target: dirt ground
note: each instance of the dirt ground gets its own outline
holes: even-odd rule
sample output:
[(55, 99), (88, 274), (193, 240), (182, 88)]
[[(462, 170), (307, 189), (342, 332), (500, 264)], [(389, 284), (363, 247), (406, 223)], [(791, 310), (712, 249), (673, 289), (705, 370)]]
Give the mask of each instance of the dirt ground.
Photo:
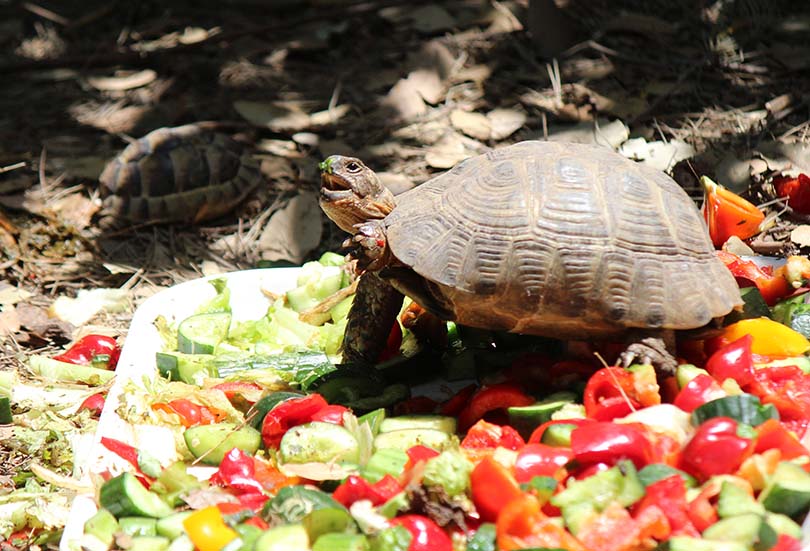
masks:
[[(316, 208), (317, 162), (332, 153), (353, 153), (381, 172), (396, 190), (408, 189), (472, 154), (525, 139), (556, 139), (606, 143), (639, 160), (669, 171), (698, 200), (697, 175), (706, 174), (761, 201), (769, 200), (767, 182), (774, 173), (799, 169), (810, 172), (808, 97), (810, 86), (810, 3), (760, 0), (690, 1), (578, 0), (564, 9), (575, 39), (554, 60), (537, 55), (543, 25), (529, 33), (527, 1), (269, 0), (88, 2), (0, 1), (0, 242), (4, 283), (0, 285), (0, 331), (15, 350), (58, 344), (70, 338), (72, 327), (43, 316), (56, 297), (96, 288), (123, 289), (135, 304), (158, 287), (217, 271), (300, 262), (337, 247), (344, 236)], [(137, 224), (111, 230), (101, 230), (100, 172), (129, 142), (157, 129), (202, 121), (237, 139), (261, 167), (264, 184), (229, 214), (201, 224)], [(90, 322), (124, 329), (132, 311), (91, 318)]]

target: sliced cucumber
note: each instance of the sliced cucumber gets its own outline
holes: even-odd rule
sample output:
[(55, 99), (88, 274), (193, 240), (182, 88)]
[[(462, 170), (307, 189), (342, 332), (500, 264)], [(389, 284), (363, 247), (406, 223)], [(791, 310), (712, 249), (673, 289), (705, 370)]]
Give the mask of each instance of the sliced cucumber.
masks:
[(157, 520), (156, 527), (156, 531), (157, 535), (167, 537), (173, 540), (186, 532), (182, 522), (193, 513), (190, 511), (182, 511)]
[(388, 448), (383, 449), (379, 449), (373, 453), (364, 467), (362, 473), (364, 478), (373, 483), (378, 481), (388, 474), (397, 477), (402, 474), (405, 467), (409, 459), (407, 453), (403, 450)]
[(138, 516), (154, 518), (162, 518), (170, 515), (175, 511), (157, 495), (146, 489), (133, 474), (126, 472), (105, 482), (102, 486), (99, 495), (99, 504), (117, 518), (128, 516)]
[(279, 447), (281, 457), (284, 463), (337, 462), (345, 462), (354, 463), (358, 462), (360, 456), (359, 445), (353, 434), (343, 427), (332, 423), (312, 422), (291, 428), (284, 434)]
[(391, 448), (405, 451), (410, 448), (417, 445), (423, 445), (434, 449), (438, 451), (442, 451), (452, 446), (455, 439), (452, 435), (445, 431), (433, 429), (405, 429), (401, 430), (395, 430), (378, 434), (374, 440), (374, 448), (378, 450), (380, 449)]
[(136, 536), (138, 537), (133, 537), (127, 549), (129, 551), (167, 551), (169, 548), (171, 543), (169, 539), (161, 536)]
[(314, 541), (324, 534), (335, 532), (346, 532), (356, 525), (351, 514), (343, 507), (336, 508), (325, 508), (313, 510), (302, 519), (302, 523), (308, 534), (310, 541)]
[(7, 396), (0, 396), (0, 424), (11, 424), (13, 421), (11, 406), (11, 399)]
[(298, 523), (313, 510), (343, 508), (330, 494), (314, 488), (301, 485), (283, 486), (274, 497), (267, 501), (261, 513), (263, 518), (277, 518), (286, 523)]
[(271, 528), (263, 533), (255, 542), (253, 547), (253, 551), (310, 551), (309, 537), (306, 530), (302, 524), (291, 524)]
[(684, 481), (687, 488), (697, 487), (697, 483), (696, 479), (687, 473), (681, 470), (666, 464), (660, 463), (653, 463), (645, 466), (638, 472), (638, 476), (641, 483), (646, 487), (658, 481), (669, 477), (675, 474), (679, 475)]
[(779, 414), (773, 404), (767, 404), (763, 405), (758, 397), (751, 394), (743, 394), (728, 396), (712, 400), (700, 406), (693, 411), (691, 419), (693, 425), (698, 426), (708, 419), (716, 417), (729, 417), (739, 422), (752, 426), (756, 426), (770, 419), (779, 419)]
[(576, 395), (572, 393), (567, 392), (563, 393), (558, 393), (540, 402), (529, 406), (508, 408), (509, 424), (525, 437), (529, 436), (535, 428), (548, 421), (551, 420), (551, 415), (566, 405), (576, 400)]
[(183, 320), (178, 327), (178, 351), (187, 354), (213, 354), (218, 346), (227, 336), (232, 317), (229, 312), (213, 312), (193, 315)]
[(188, 428), (184, 433), (184, 439), (189, 450), (193, 456), (205, 464), (218, 466), (227, 452), (234, 448), (238, 448), (250, 454), (255, 454), (261, 444), (261, 433), (250, 426), (242, 426), (232, 423), (216, 423), (218, 424), (199, 425)]
[(571, 423), (557, 423), (548, 426), (543, 433), (541, 437), (541, 443), (556, 447), (570, 447), (571, 443), (571, 433), (576, 429), (578, 425)]
[(799, 466), (790, 462), (783, 461), (779, 463), (773, 475), (768, 481), (766, 487), (757, 498), (765, 507), (769, 511), (793, 517), (807, 511), (810, 506), (810, 475)]
[(115, 372), (89, 366), (77, 365), (59, 361), (45, 356), (37, 355), (29, 356), (28, 363), (29, 369), (35, 374), (45, 378), (65, 382), (78, 382), (94, 386), (103, 384), (108, 382), (114, 378)]
[(399, 430), (416, 429), (428, 429), (440, 431), (449, 434), (455, 434), (457, 426), (457, 420), (453, 417), (437, 415), (407, 415), (403, 416), (388, 417), (383, 420), (380, 425), (380, 432), (383, 433)]
[(94, 536), (109, 547), (114, 540), (115, 533), (118, 531), (119, 527), (117, 520), (107, 509), (101, 508), (89, 519), (84, 523), (84, 532)]
[(766, 523), (762, 515), (754, 513), (748, 513), (721, 519), (704, 530), (702, 537), (707, 540), (742, 543), (749, 548), (766, 550), (772, 548), (776, 543), (777, 535), (773, 528)]
[(362, 534), (332, 533), (325, 533), (316, 540), (313, 545), (312, 551), (369, 551), (371, 548), (368, 540), (366, 536)]
[(156, 519), (137, 516), (135, 517), (123, 517), (118, 520), (120, 530), (126, 534), (132, 536), (157, 536), (156, 523), (157, 523)]
[(174, 381), (181, 381), (190, 384), (198, 384), (200, 377), (218, 377), (219, 375), (215, 362), (215, 356), (211, 354), (186, 354), (178, 352), (156, 352), (156, 363), (160, 374), (167, 379)]

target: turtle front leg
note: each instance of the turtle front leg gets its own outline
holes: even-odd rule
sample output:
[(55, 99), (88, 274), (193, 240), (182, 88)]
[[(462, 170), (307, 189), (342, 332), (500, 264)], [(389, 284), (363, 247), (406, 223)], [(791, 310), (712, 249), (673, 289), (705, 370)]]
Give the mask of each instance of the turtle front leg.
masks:
[(660, 378), (674, 375), (678, 365), (674, 355), (675, 347), (675, 336), (674, 331), (664, 330), (652, 335), (647, 332), (640, 332), (635, 335), (631, 335), (630, 344), (620, 356), (619, 361), (626, 368), (638, 360), (642, 363), (652, 365)]
[(395, 289), (375, 272), (365, 272), (360, 279), (348, 318), (343, 344), (343, 363), (354, 363), (374, 365), (386, 345), (389, 334), (402, 305), (403, 295)]
[(386, 237), (384, 223), (380, 220), (372, 220), (355, 226), (357, 232), (343, 243), (344, 248), (351, 249), (350, 255), (357, 260), (357, 271), (376, 271), (389, 264), (391, 256)]

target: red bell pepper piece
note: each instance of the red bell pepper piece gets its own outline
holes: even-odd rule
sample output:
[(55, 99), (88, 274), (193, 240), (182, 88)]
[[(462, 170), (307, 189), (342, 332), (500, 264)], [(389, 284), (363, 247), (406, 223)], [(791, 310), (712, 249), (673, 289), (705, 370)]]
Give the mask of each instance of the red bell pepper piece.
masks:
[(470, 476), (472, 498), (481, 519), (486, 522), (491, 522), (497, 519), (498, 512), (514, 499), (521, 497), (523, 493), (514, 477), (507, 469), (490, 456), (486, 456), (475, 466)]
[(238, 448), (233, 448), (224, 457), (220, 464), (218, 469), (210, 478), (211, 483), (220, 486), (226, 487), (238, 494), (263, 493), (263, 486), (255, 479), (255, 469), (254, 458), (250, 455)]
[(543, 512), (537, 499), (529, 494), (523, 494), (505, 505), (498, 515), (496, 526), (497, 549), (504, 551), (533, 548), (538, 549), (564, 549), (568, 551), (591, 551), (564, 528), (555, 523)]
[(258, 384), (246, 381), (225, 381), (227, 382), (219, 383), (211, 388), (222, 391), (230, 401), (236, 396), (241, 396), (251, 403), (253, 403), (258, 400), (249, 399), (247, 398), (262, 393), (262, 387)]
[(778, 273), (773, 275), (771, 268), (761, 268), (752, 261), (743, 260), (735, 254), (724, 251), (716, 251), (717, 255), (731, 272), (741, 286), (748, 286), (752, 284), (757, 287), (767, 304), (772, 306), (780, 299), (794, 291), (784, 276)]
[(378, 358), (378, 362), (382, 362), (398, 355), (399, 353), (402, 342), (402, 332), (399, 321), (395, 321), (387, 338), (386, 344), (384, 348), (381, 352)]
[(810, 214), (810, 177), (803, 173), (794, 178), (782, 176), (773, 179), (773, 184), (777, 195), (788, 199), (788, 205), (796, 212), (802, 214)]
[(396, 517), (390, 521), (390, 525), (403, 527), (413, 536), (407, 551), (453, 551), (452, 541), (448, 534), (433, 521), (430, 518), (420, 515), (409, 514)]
[(518, 483), (528, 482), (535, 476), (555, 476), (574, 458), (574, 452), (566, 448), (554, 447), (539, 443), (533, 444), (527, 444), (519, 450), (514, 467), (515, 477)]
[(617, 367), (607, 367), (599, 370), (590, 377), (584, 390), (583, 403), (588, 417), (600, 421), (608, 421), (615, 418), (624, 416), (642, 407), (658, 404), (661, 400), (657, 385), (654, 389), (638, 384), (634, 372)]
[(805, 551), (805, 548), (800, 540), (786, 534), (779, 534), (775, 545), (768, 550), (771, 551)]
[(682, 388), (673, 401), (673, 405), (685, 411), (690, 413), (700, 406), (710, 401), (727, 395), (713, 377), (700, 373), (691, 380)]
[(101, 437), (100, 442), (105, 448), (114, 453), (127, 462), (134, 468), (134, 474), (145, 487), (148, 489), (155, 480), (144, 473), (140, 467), (138, 450), (133, 446), (122, 441), (108, 437)]
[(755, 443), (752, 439), (738, 434), (738, 424), (734, 419), (726, 417), (714, 417), (701, 424), (692, 438), (685, 447), (682, 454), (680, 468), (702, 481), (706, 480), (714, 475), (725, 474), (730, 474), (736, 471), (745, 459), (754, 452)]
[(474, 449), (484, 449), (502, 447), (513, 450), (517, 450), (525, 445), (524, 440), (516, 430), (508, 425), (502, 426), (487, 422), (481, 419), (467, 431), (467, 433), (461, 443), (461, 448)]
[(753, 380), (754, 362), (751, 347), (753, 339), (752, 335), (746, 335), (713, 353), (706, 362), (705, 368), (717, 381), (721, 382), (729, 378), (734, 379), (740, 386), (744, 386)]
[(806, 425), (810, 417), (810, 375), (805, 374), (798, 366), (774, 366), (755, 370), (754, 379), (744, 390), (759, 397), (763, 404), (770, 403), (774, 405), (779, 412), (781, 421), (798, 421)]
[(699, 533), (689, 518), (689, 505), (686, 498), (686, 486), (681, 476), (676, 474), (657, 481), (646, 487), (644, 498), (634, 506), (636, 511), (641, 511), (650, 506), (656, 506), (665, 514), (670, 524), (672, 535), (699, 537)]
[(207, 406), (198, 405), (190, 400), (181, 398), (173, 400), (167, 403), (157, 403), (152, 405), (152, 409), (177, 414), (180, 418), (182, 424), (187, 428), (192, 426), (212, 424), (220, 422), (227, 417), (226, 413), (216, 408)]
[(261, 430), (263, 442), (267, 448), (277, 449), (283, 436), (289, 428), (310, 422), (315, 414), (328, 405), (324, 398), (316, 393), (307, 396), (285, 400), (277, 405), (267, 413), (263, 421)]
[(799, 440), (776, 419), (770, 419), (756, 427), (757, 431), (757, 438), (754, 453), (761, 453), (770, 449), (776, 449), (780, 450), (782, 459), (788, 460), (805, 455), (810, 455), (810, 451), (801, 444)]
[(424, 445), (417, 445), (409, 448), (406, 452), (408, 456), (408, 462), (405, 469), (409, 469), (421, 461), (426, 461), (441, 454), (437, 451)]
[(312, 416), (311, 421), (316, 421), (330, 423), (339, 425), (343, 425), (343, 417), (345, 413), (349, 412), (349, 409), (344, 406), (335, 404), (322, 408), (314, 414)]
[(120, 354), (120, 349), (115, 339), (105, 335), (90, 334), (84, 336), (73, 344), (63, 353), (54, 357), (55, 360), (78, 365), (94, 365), (111, 370), (115, 370)]
[(354, 503), (361, 500), (369, 500), (375, 506), (383, 504), (391, 498), (402, 491), (401, 485), (390, 475), (386, 475), (376, 483), (372, 484), (365, 479), (357, 475), (350, 475), (343, 483), (338, 486), (333, 493), (333, 498), (344, 506), (349, 507)]
[(542, 443), (543, 436), (547, 428), (553, 425), (562, 424), (567, 424), (579, 426), (586, 424), (595, 422), (594, 420), (586, 418), (575, 418), (571, 419), (550, 420), (542, 424), (533, 431), (527, 443)]
[(482, 388), (472, 396), (468, 405), (459, 413), (459, 428), (464, 432), (478, 421), (487, 415), (497, 412), (505, 415), (505, 410), (510, 407), (528, 406), (535, 403), (536, 399), (524, 393), (516, 384), (500, 383), (487, 386)]
[(105, 404), (105, 395), (102, 393), (97, 393), (90, 396), (83, 401), (79, 407), (79, 410), (90, 410), (94, 416), (100, 415), (102, 411)]
[(439, 413), (442, 415), (455, 417), (462, 411), (478, 388), (476, 384), (471, 384), (464, 387), (448, 400), (442, 404)]
[(585, 464), (602, 463), (613, 464), (622, 459), (631, 459), (638, 469), (649, 463), (653, 453), (651, 444), (643, 431), (629, 424), (620, 424), (609, 422), (596, 422), (579, 426), (571, 434), (571, 448), (577, 461)]
[(702, 211), (707, 224), (710, 236), (715, 247), (720, 248), (730, 237), (735, 236), (741, 239), (746, 239), (755, 235), (759, 232), (759, 225), (764, 219), (764, 214), (753, 204), (734, 193), (704, 177), (700, 179), (705, 189), (705, 197)]

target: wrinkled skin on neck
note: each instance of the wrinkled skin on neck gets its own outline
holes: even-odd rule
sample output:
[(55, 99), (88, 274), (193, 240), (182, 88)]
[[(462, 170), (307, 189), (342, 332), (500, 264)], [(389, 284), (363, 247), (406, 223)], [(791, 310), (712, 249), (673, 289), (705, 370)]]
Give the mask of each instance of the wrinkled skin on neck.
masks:
[(385, 218), (395, 206), (393, 194), (382, 185), (377, 175), (357, 158), (332, 155), (320, 164), (321, 176), (320, 205), (329, 218), (345, 231), (353, 235), (358, 232), (358, 226), (366, 222)]

